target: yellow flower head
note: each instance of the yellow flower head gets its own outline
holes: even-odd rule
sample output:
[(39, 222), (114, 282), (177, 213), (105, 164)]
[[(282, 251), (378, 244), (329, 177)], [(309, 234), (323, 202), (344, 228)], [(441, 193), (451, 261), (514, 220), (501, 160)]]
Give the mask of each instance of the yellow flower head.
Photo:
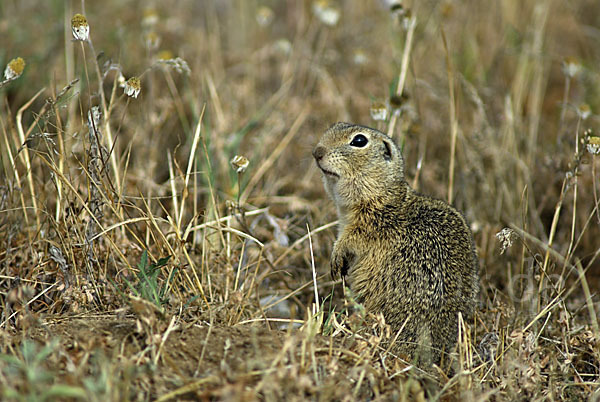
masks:
[(20, 56), (11, 60), (7, 65), (4, 72), (4, 76), (6, 80), (13, 80), (19, 77), (23, 73), (26, 63)]
[(162, 51), (158, 52), (157, 57), (158, 60), (166, 60), (173, 59), (174, 57), (173, 53), (171, 51), (167, 50), (160, 50)]

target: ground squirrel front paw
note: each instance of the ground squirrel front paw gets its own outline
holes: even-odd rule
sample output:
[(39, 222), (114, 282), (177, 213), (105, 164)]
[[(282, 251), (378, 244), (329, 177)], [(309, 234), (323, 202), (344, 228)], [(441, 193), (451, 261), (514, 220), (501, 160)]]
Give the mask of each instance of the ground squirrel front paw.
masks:
[(349, 250), (338, 243), (335, 243), (331, 258), (331, 275), (333, 279), (337, 279), (341, 275), (342, 278), (347, 275), (351, 262), (354, 258), (354, 254)]

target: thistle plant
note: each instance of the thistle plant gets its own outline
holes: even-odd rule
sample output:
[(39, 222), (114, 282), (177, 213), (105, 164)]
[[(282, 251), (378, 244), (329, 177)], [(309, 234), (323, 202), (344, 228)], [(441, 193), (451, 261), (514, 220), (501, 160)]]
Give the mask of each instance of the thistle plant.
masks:
[(145, 249), (142, 254), (141, 259), (138, 265), (139, 272), (137, 273), (136, 284), (126, 280), (127, 286), (135, 295), (152, 303), (162, 311), (164, 304), (168, 302), (167, 291), (177, 270), (173, 270), (164, 284), (159, 284), (159, 275), (162, 267), (165, 267), (171, 256), (161, 258), (155, 263), (149, 263), (148, 258), (148, 254)]

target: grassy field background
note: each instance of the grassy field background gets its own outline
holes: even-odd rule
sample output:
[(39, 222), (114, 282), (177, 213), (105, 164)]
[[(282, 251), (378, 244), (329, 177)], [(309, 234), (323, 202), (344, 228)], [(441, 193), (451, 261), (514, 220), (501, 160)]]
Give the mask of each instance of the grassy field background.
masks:
[[(401, 7), (391, 1), (266, 1), (246, 0), (154, 2), (140, 1), (61, 1), (5, 0), (0, 3), (0, 66), (20, 56), (26, 65), (11, 63), (15, 76), (0, 83), (0, 383), (5, 400), (368, 400), (600, 400), (600, 331), (598, 325), (600, 274), (600, 130), (600, 4), (595, 0), (405, 1)], [(417, 190), (451, 202), (465, 214), (474, 232), (481, 268), (480, 305), (473, 321), (462, 324), (451, 370), (421, 370), (389, 352), (387, 344), (395, 338), (382, 318), (365, 312), (329, 275), (329, 258), (335, 236), (335, 209), (325, 193), (310, 152), (325, 129), (338, 120), (373, 126), (391, 133), (403, 149), (408, 180)], [(74, 41), (71, 24), (77, 12), (88, 18), (90, 41)], [(137, 99), (124, 93), (132, 78), (139, 78), (140, 92)], [(94, 105), (102, 116), (94, 122), (87, 116)]]

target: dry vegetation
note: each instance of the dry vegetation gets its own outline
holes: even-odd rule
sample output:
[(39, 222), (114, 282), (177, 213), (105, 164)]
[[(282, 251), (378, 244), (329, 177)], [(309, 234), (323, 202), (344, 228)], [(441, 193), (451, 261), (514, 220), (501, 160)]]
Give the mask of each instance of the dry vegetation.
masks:
[[(445, 399), (509, 400), (600, 399), (600, 333), (598, 326), (600, 271), (600, 156), (596, 156), (600, 103), (600, 4), (596, 0), (411, 1), (392, 13), (383, 1), (308, 2), (276, 0), (179, 1), (175, 2), (3, 0), (0, 6), (1, 65), (19, 56), (25, 60), (13, 63), (16, 75), (0, 85), (0, 377), (3, 399), (168, 400), (184, 399), (267, 400)], [(480, 305), (475, 319), (463, 324), (451, 372), (423, 371), (386, 352), (393, 335), (379, 317), (368, 315), (328, 276), (328, 260), (335, 235), (334, 206), (326, 198), (310, 152), (325, 128), (339, 119), (388, 129), (403, 147), (409, 179), (418, 190), (452, 201), (472, 224), (481, 263)], [(70, 22), (77, 12), (86, 15), (91, 41), (74, 41)], [(389, 112), (387, 121), (372, 121), (371, 112), (383, 107)], [(142, 90), (137, 98), (124, 94), (139, 83)], [(99, 120), (87, 118), (92, 106), (98, 106)], [(229, 163), (236, 154), (250, 160), (244, 171), (244, 159)], [(78, 34), (86, 21), (75, 19)]]

